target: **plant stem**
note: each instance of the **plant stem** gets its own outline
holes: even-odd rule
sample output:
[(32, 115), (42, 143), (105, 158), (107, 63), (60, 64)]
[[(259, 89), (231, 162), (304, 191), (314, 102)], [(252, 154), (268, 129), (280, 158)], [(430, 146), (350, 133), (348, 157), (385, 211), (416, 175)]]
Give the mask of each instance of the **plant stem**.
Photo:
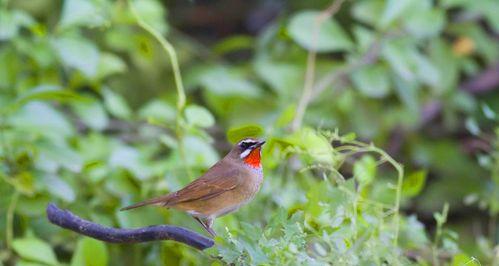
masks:
[(177, 137), (179, 155), (187, 174), (191, 179), (192, 174), (187, 164), (186, 156), (183, 143), (183, 118), (182, 114), (186, 104), (186, 97), (179, 65), (176, 53), (173, 45), (169, 42), (155, 29), (144, 21), (136, 11), (133, 4), (131, 0), (128, 0), (129, 7), (139, 26), (149, 33), (158, 41), (169, 57), (173, 72), (176, 86), (177, 94), (177, 101), (176, 128), (175, 132)]
[(403, 166), (397, 162), (389, 155), (383, 150), (371, 145), (374, 151), (378, 153), (389, 163), (394, 167), (397, 172), (397, 178), (396, 195), (394, 211), (395, 234), (394, 239), (394, 243), (397, 247), (398, 241), (399, 230), (400, 224), (400, 212), (399, 214), (400, 207), (402, 187), (403, 183), (404, 171)]
[(291, 125), (291, 130), (295, 131), (301, 126), (304, 116), (305, 112), (310, 101), (312, 97), (313, 93), (315, 74), (316, 49), (314, 46), (316, 45), (320, 30), (321, 24), (328, 19), (338, 12), (342, 5), (345, 0), (336, 0), (325, 10), (318, 16), (315, 21), (315, 25), (313, 29), (312, 42), (312, 47), (311, 47), (307, 57), (307, 65), (305, 77), (304, 88), (297, 107), (296, 113)]
[(383, 150), (377, 147), (372, 144), (368, 145), (364, 143), (357, 141), (351, 141), (346, 145), (336, 148), (338, 150), (350, 150), (354, 153), (365, 152), (373, 152), (379, 154), (383, 160), (387, 162), (392, 165), (397, 172), (397, 177), (396, 196), (394, 206), (394, 222), (395, 226), (394, 245), (397, 246), (398, 242), (400, 222), (400, 207), (402, 187), (403, 184), (404, 170), (402, 165), (396, 161), (388, 154)]
[(436, 217), (440, 217), (440, 219), (436, 218), (437, 225), (435, 235), (434, 242), (432, 246), (432, 250), (433, 264), (437, 266), (441, 264), (438, 258), (438, 246), (441, 238), (442, 232), (442, 228), (447, 219), (449, 208), (449, 204), (445, 203), (441, 214), (435, 214), (435, 218)]
[(129, 5), (132, 12), (137, 21), (138, 25), (152, 35), (160, 44), (169, 56), (170, 61), (174, 75), (175, 82), (177, 91), (177, 110), (182, 111), (185, 106), (186, 98), (181, 76), (180, 68), (178, 62), (177, 56), (174, 47), (156, 30), (144, 21), (139, 15), (136, 11), (131, 1), (129, 0)]
[(6, 244), (7, 250), (11, 250), (10, 249), (12, 245), (13, 235), (13, 223), (14, 213), (16, 208), (19, 195), (19, 192), (16, 190), (13, 195), (7, 211), (6, 220)]

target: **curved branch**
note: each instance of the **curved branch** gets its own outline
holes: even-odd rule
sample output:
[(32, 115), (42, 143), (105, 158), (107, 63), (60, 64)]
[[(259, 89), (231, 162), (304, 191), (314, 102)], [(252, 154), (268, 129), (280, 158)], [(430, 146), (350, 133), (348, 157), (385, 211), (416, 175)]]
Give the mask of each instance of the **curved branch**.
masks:
[(51, 203), (47, 207), (46, 212), (49, 221), (54, 224), (63, 228), (71, 230), (77, 233), (110, 243), (134, 243), (163, 240), (171, 240), (181, 242), (201, 250), (214, 246), (214, 241), (211, 239), (189, 230), (181, 227), (166, 225), (159, 225), (130, 229), (115, 228), (105, 226), (85, 220), (75, 215), (69, 211), (60, 209), (55, 204)]

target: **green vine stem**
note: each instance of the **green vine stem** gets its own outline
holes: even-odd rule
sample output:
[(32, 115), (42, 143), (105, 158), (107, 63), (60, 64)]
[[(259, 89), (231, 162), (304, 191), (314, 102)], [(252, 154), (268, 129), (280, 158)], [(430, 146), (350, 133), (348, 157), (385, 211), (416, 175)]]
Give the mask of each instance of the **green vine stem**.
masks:
[(432, 253), (433, 265), (439, 266), (440, 262), (438, 256), (439, 248), (439, 244), (442, 238), (443, 226), (447, 221), (449, 209), (449, 204), (445, 203), (443, 207), (443, 209), (441, 213), (435, 213), (434, 216), (437, 224), (436, 229), (434, 240), (432, 247)]
[(11, 250), (10, 249), (12, 245), (13, 237), (13, 224), (14, 214), (19, 196), (19, 192), (16, 190), (13, 195), (10, 204), (9, 204), (6, 216), (6, 244), (7, 250)]
[[(394, 168), (397, 173), (397, 183), (395, 187), (396, 192), (394, 205), (388, 205), (364, 199), (358, 197), (358, 191), (352, 192), (339, 186), (341, 190), (355, 197), (354, 205), (354, 209), (357, 209), (359, 203), (375, 205), (384, 209), (389, 209), (385, 216), (387, 217), (393, 215), (394, 233), (393, 243), (397, 247), (400, 228), (400, 208), (402, 193), (402, 188), (404, 177), (404, 170), (403, 165), (399, 163), (383, 150), (370, 143), (366, 143), (354, 140), (347, 140), (339, 135), (338, 129), (333, 131), (321, 131), (323, 135), (327, 138), (330, 143), (337, 141), (342, 142), (341, 146), (332, 148), (332, 152), (336, 155), (340, 155), (346, 158), (359, 153), (375, 153), (380, 157), (377, 164), (388, 163)], [(302, 171), (313, 169), (326, 169), (332, 171), (338, 177), (334, 180), (338, 184), (344, 183), (345, 179), (338, 169), (341, 168), (341, 164), (334, 167), (318, 164), (304, 167)], [(286, 150), (290, 153), (297, 154), (303, 153), (298, 148), (293, 150)], [(354, 219), (354, 224), (353, 228), (355, 228), (356, 221)]]
[(134, 6), (131, 0), (128, 1), (132, 13), (136, 20), (138, 25), (153, 36), (160, 44), (169, 56), (170, 62), (172, 66), (177, 92), (177, 108), (180, 112), (185, 108), (186, 98), (181, 76), (180, 68), (178, 62), (177, 56), (174, 47), (156, 30), (151, 26), (144, 21), (136, 11)]
[(399, 232), (400, 228), (400, 208), (402, 189), (404, 173), (403, 165), (399, 163), (383, 150), (373, 145), (354, 140), (350, 141), (344, 141), (339, 135), (337, 131), (327, 134), (331, 140), (336, 140), (341, 141), (343, 145), (335, 148), (335, 152), (343, 152), (342, 154), (345, 156), (349, 156), (358, 153), (363, 153), (370, 152), (378, 154), (381, 158), (380, 157), (380, 162), (387, 162), (396, 170), (397, 174), (397, 178), (396, 193), (394, 205), (393, 210), (393, 215), (395, 231), (394, 240), (394, 245), (398, 245)]
[(174, 48), (172, 44), (165, 39), (158, 31), (144, 21), (137, 12), (131, 0), (127, 0), (131, 11), (139, 26), (150, 34), (158, 41), (169, 57), (173, 72), (176, 87), (177, 95), (177, 101), (176, 130), (175, 130), (178, 142), (179, 142), (179, 154), (184, 165), (184, 167), (189, 177), (192, 178), (191, 172), (187, 164), (185, 151), (183, 145), (183, 119), (182, 114), (186, 104), (186, 97), (179, 65), (177, 55)]

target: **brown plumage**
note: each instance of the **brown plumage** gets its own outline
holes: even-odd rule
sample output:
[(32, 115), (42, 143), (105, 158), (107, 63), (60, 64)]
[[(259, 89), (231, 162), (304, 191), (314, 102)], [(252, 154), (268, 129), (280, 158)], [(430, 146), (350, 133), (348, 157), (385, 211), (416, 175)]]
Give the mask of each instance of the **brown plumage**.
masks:
[(212, 236), (216, 235), (212, 228), (213, 220), (218, 217), (236, 210), (243, 205), (252, 199), (259, 189), (263, 178), (263, 174), (260, 161), (261, 147), (265, 142), (250, 138), (241, 141), (222, 159), (210, 168), (206, 173), (183, 188), (175, 192), (162, 196), (153, 198), (124, 208), (120, 210), (127, 210), (149, 205), (156, 205), (185, 211), (194, 217)]

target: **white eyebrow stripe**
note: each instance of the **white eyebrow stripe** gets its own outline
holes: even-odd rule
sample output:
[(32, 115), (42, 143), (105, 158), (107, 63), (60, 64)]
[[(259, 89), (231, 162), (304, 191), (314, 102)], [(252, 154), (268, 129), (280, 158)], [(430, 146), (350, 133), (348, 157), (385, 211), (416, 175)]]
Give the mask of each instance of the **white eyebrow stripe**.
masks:
[(256, 144), (258, 142), (250, 139), (246, 139), (241, 141), (237, 144), (248, 143), (252, 143)]
[(248, 156), (252, 149), (249, 148), (245, 150), (245, 151), (241, 153), (240, 158), (244, 158)]

